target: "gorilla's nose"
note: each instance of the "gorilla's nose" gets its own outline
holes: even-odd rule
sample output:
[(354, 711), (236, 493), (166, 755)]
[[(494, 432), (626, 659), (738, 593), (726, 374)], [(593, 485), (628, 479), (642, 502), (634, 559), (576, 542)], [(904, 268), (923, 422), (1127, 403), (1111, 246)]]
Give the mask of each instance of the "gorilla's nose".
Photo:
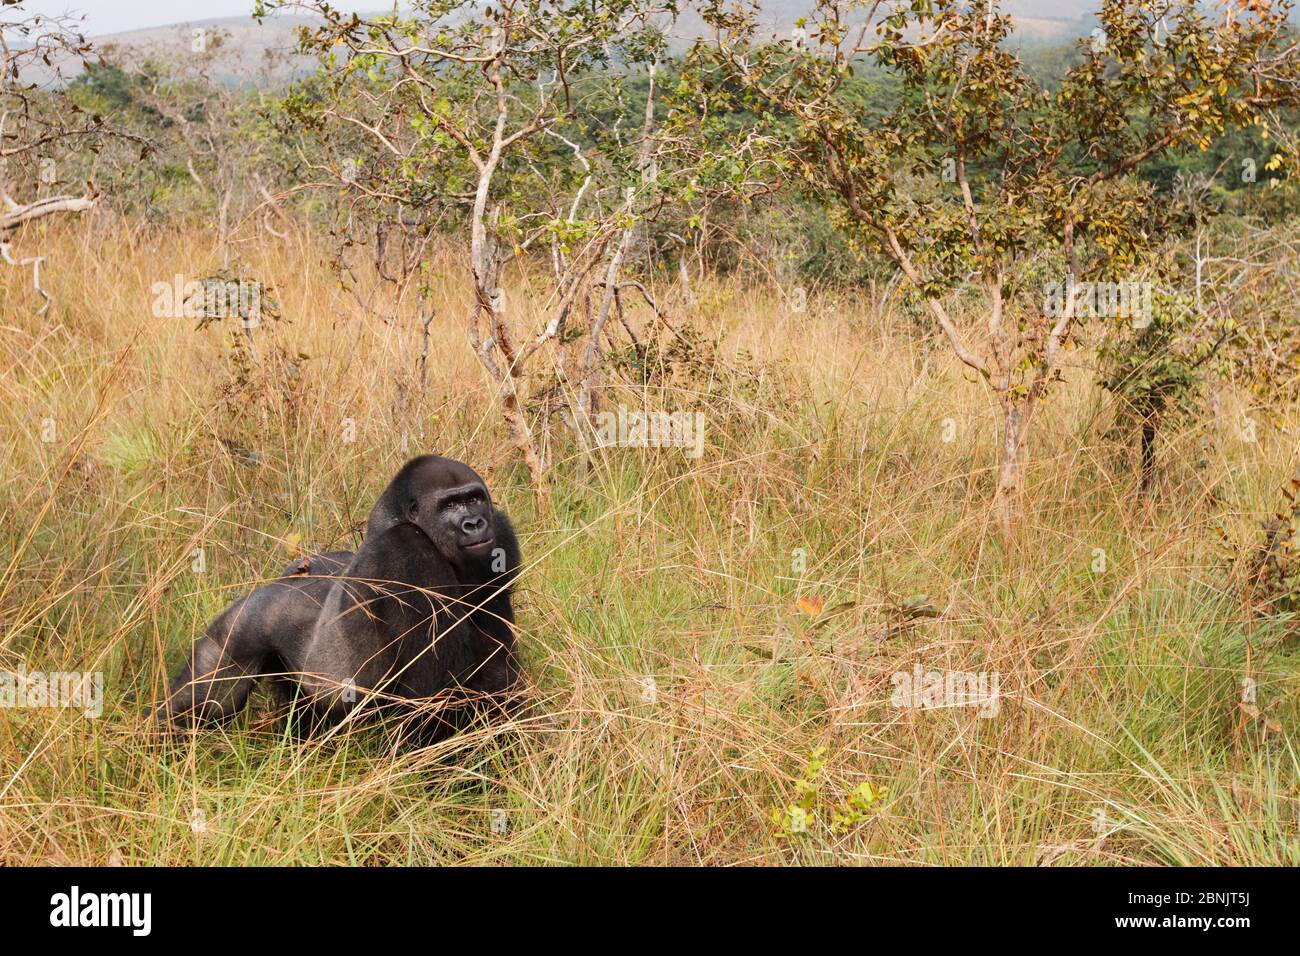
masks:
[(463, 532), (467, 535), (472, 535), (485, 533), (487, 529), (487, 522), (485, 518), (481, 516), (471, 516), (463, 521), (461, 526)]

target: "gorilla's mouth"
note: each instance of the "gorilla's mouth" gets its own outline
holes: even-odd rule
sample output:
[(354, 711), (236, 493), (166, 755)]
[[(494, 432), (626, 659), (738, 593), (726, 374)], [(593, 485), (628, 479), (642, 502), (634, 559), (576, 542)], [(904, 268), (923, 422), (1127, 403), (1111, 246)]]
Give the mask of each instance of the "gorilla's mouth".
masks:
[(494, 542), (494, 537), (490, 535), (473, 541), (466, 542), (461, 545), (463, 550), (477, 556), (485, 554), (489, 551)]

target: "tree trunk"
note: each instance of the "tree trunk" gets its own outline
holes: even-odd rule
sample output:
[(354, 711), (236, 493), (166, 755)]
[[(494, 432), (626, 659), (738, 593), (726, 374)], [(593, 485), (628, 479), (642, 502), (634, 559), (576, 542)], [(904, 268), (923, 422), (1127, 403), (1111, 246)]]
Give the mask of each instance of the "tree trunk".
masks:
[[(600, 337), (613, 307), (617, 294), (618, 275), (633, 238), (633, 226), (624, 229), (607, 265), (601, 306), (591, 326), (582, 356), (581, 375), (577, 417), (581, 426), (591, 428), (596, 408), (594, 385), (600, 359), (603, 354), (600, 343)], [(631, 210), (631, 190), (628, 191), (627, 209)]]
[(1011, 540), (1017, 522), (1021, 515), (1024, 472), (1026, 461), (1026, 441), (1032, 405), (1010, 396), (1003, 396), (1000, 400), (1003, 413), (1002, 440), (995, 497), (995, 512), (1000, 532), (1005, 540)]
[[(522, 373), (502, 313), (502, 295), (499, 285), (500, 273), (493, 237), (488, 234), (488, 200), (490, 184), (500, 155), (500, 124), (492, 155), (481, 169), (471, 220), (471, 270), (475, 297), (469, 320), (470, 344), (480, 362), (497, 385), (502, 399), (502, 413), (513, 441), (529, 471), (531, 482), (540, 508), (544, 513), (550, 511), (550, 496), (544, 463), (540, 456), (517, 391), (518, 381)], [(482, 319), (486, 319), (486, 339)]]
[(551, 506), (549, 485), (544, 465), (539, 456), (523, 410), (511, 383), (507, 383), (502, 389), (503, 403), (503, 415), (515, 444), (529, 471), (531, 482), (542, 514), (549, 513)]

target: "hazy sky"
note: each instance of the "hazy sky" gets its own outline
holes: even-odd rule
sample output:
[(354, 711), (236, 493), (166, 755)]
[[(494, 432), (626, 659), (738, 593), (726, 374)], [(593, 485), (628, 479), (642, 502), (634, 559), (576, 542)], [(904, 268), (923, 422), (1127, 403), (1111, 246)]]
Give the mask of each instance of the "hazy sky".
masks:
[[(211, 18), (251, 15), (255, 0), (25, 0), (21, 8), (31, 13), (54, 14), (72, 13), (85, 15), (84, 30), (90, 36)], [(331, 5), (342, 10), (370, 10), (387, 8), (391, 0), (367, 0), (360, 2), (345, 0), (331, 0)]]

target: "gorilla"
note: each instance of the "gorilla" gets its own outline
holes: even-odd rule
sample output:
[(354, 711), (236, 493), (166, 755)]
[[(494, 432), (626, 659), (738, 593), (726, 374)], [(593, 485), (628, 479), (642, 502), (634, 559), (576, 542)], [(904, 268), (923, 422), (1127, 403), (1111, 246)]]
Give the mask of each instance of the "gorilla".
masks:
[(175, 678), (156, 716), (162, 728), (179, 728), (226, 720), (241, 711), (258, 680), (269, 678), (281, 703), (295, 698), (309, 730), (334, 725), (364, 705), (366, 715), (393, 715), (423, 744), (443, 739), (486, 710), (506, 708), (517, 681), (511, 591), (522, 557), (508, 516), (493, 506), (486, 485), (474, 471), (460, 461), (429, 455), (412, 459), (397, 474), (371, 510), (360, 550), (317, 553), (290, 566), (275, 580), (232, 603), (210, 625)]

